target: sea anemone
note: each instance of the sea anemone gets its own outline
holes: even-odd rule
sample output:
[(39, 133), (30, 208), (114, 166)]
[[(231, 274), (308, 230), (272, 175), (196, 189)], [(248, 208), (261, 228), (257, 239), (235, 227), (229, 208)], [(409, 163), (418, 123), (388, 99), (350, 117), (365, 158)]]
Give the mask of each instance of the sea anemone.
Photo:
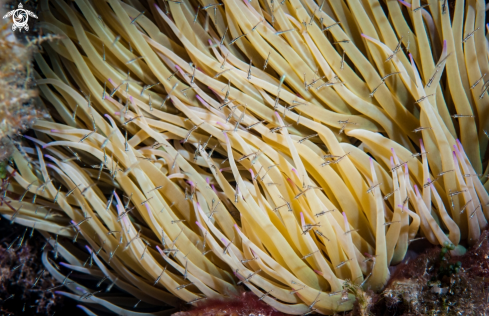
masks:
[[(482, 155), (486, 154), (489, 100), (485, 78), (489, 72), (484, 0), (457, 1), (451, 11), (446, 1), (369, 1), (257, 0), (189, 1), (171, 0), (41, 1), (39, 14), (41, 32), (54, 34), (59, 39), (42, 43), (43, 51), (35, 56), (34, 76), (43, 102), (53, 118), (38, 120), (13, 154), (3, 184), (1, 214), (8, 220), (41, 231), (51, 246), (43, 250), (45, 268), (69, 290), (58, 292), (79, 301), (124, 315), (165, 315), (162, 306), (198, 305), (208, 300), (236, 299), (245, 288), (278, 312), (296, 315), (349, 311), (363, 290), (380, 291), (389, 280), (389, 266), (402, 262), (412, 241), (421, 237), (456, 254), (478, 240), (489, 219), (488, 170)], [(67, 268), (96, 279), (98, 285), (82, 284), (62, 272)], [(104, 282), (129, 294), (101, 295), (99, 289)], [(62, 257), (62, 269), (53, 264)]]

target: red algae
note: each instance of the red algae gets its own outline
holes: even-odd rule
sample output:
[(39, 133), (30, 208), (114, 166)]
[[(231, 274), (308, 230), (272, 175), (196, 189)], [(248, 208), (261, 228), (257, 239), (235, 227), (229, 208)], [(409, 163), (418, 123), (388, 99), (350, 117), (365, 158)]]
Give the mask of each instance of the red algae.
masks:
[(424, 315), (473, 315), (476, 310), (478, 315), (483, 315), (489, 312), (488, 294), (489, 280), (489, 231), (485, 230), (481, 235), (477, 243), (470, 247), (464, 255), (458, 256), (451, 256), (449, 251), (443, 248), (437, 247), (428, 248), (414, 259), (408, 259), (399, 265), (381, 294), (376, 305), (371, 309), (371, 315)]
[(44, 268), (41, 260), (42, 252), (42, 241), (36, 233), (34, 238), (30, 238), (30, 233), (27, 229), (23, 230), (21, 226), (15, 225), (10, 226), (5, 221), (1, 221), (0, 228), (4, 236), (0, 240), (0, 315), (17, 315), (21, 314), (52, 315), (56, 310), (62, 301), (62, 297), (49, 290), (59, 284)]
[(206, 299), (196, 305), (195, 307), (188, 311), (184, 311), (173, 314), (172, 316), (253, 316), (251, 315), (260, 316), (281, 316), (286, 314), (277, 311), (259, 299), (256, 295), (251, 292), (243, 292), (241, 295), (224, 300), (218, 299)]

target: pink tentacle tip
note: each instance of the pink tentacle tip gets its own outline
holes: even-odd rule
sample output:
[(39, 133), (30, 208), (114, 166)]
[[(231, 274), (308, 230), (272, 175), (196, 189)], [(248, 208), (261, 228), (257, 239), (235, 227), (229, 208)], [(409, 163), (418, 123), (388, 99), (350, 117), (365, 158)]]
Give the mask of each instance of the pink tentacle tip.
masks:
[(129, 98), (132, 104), (134, 104), (134, 101), (133, 96), (130, 96)]
[(411, 7), (411, 4), (408, 3), (402, 0), (397, 0), (405, 6), (409, 8)]
[(181, 67), (179, 65), (175, 65), (175, 68), (179, 71), (181, 71)]
[(300, 178), (299, 175), (298, 171), (294, 168), (292, 168), (292, 170), (298, 178)]
[(419, 196), (420, 195), (419, 190), (416, 184), (414, 184), (414, 188), (417, 196)]
[(250, 173), (252, 178), (254, 178), (254, 173), (252, 169), (249, 169)]
[(369, 157), (369, 162), (371, 170), (372, 169), (374, 168), (374, 159), (371, 157)]
[(315, 273), (322, 276), (325, 274), (323, 272), (318, 270), (314, 270)]
[(204, 230), (204, 228), (202, 224), (198, 221), (195, 222), (198, 227), (203, 230)]
[(209, 184), (210, 182), (210, 181), (209, 177), (206, 177), (206, 183)]
[(390, 161), (391, 167), (394, 167), (394, 160), (392, 155), (390, 158)]
[(196, 97), (201, 103), (206, 104), (206, 103), (201, 96), (197, 94)]
[(114, 115), (120, 115), (120, 112), (116, 111), (118, 112), (114, 112)]
[(148, 204), (149, 203), (144, 203), (145, 206), (149, 214), (150, 212), (151, 214), (150, 208)]
[(53, 133), (59, 133), (60, 131), (56, 129), (51, 129), (50, 131)]

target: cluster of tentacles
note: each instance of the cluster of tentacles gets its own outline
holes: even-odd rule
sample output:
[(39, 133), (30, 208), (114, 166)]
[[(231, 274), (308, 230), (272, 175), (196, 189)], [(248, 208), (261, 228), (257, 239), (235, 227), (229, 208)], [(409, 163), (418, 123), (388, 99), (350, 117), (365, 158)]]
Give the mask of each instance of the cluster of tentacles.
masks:
[[(41, 0), (38, 28), (61, 39), (42, 43), (42, 52), (36, 55), (33, 75), (51, 119), (39, 120), (18, 144), (7, 168), (8, 178), (3, 182), (1, 212), (5, 219), (41, 231), (51, 246), (44, 250), (43, 261), (48, 271), (66, 287), (59, 292), (81, 302), (89, 315), (98, 307), (123, 315), (164, 315), (171, 312), (162, 307), (237, 296), (243, 286), (278, 311), (289, 314), (330, 313), (351, 310), (355, 299), (345, 281), (364, 289), (381, 290), (389, 278), (389, 267), (402, 261), (412, 240), (419, 238), (460, 251), (459, 242), (471, 244), (478, 239), (489, 218), (488, 171), (482, 158), (486, 152), (489, 102), (484, 74), (489, 73), (484, 0), (457, 1), (451, 13), (445, 1), (359, 1), (267, 0), (137, 1)], [(55, 266), (62, 257), (62, 266), (98, 279), (97, 287), (81, 285)], [(105, 282), (108, 291), (115, 286), (135, 298), (102, 295), (100, 287)]]

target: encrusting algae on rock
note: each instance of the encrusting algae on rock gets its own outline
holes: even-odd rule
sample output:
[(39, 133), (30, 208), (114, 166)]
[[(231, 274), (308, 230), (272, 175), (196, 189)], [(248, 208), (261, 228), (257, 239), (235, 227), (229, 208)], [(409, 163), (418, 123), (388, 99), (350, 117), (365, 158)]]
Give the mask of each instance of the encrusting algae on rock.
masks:
[[(355, 1), (271, 0), (135, 1), (41, 0), (39, 8), (39, 29), (57, 39), (42, 42), (32, 71), (42, 101), (52, 117), (38, 119), (13, 153), (3, 185), (1, 212), (5, 219), (41, 231), (50, 246), (43, 250), (55, 259), (45, 261), (46, 270), (65, 286), (55, 292), (76, 299), (90, 316), (99, 310), (128, 315), (166, 315), (179, 311), (182, 302), (193, 305), (236, 299), (245, 288), (275, 312), (295, 315), (328, 314), (352, 310), (358, 297), (364, 315), (373, 303), (370, 293), (381, 292), (389, 280), (389, 267), (403, 262), (411, 242), (421, 237), (454, 255), (479, 240), (489, 218), (488, 167), (486, 162), (489, 98), (485, 74), (489, 73), (487, 40), (485, 34), (485, 4), (482, 0), (457, 1), (451, 11), (446, 1)], [(62, 260), (63, 267), (98, 280), (96, 286), (75, 280), (52, 263)]]
[[(18, 40), (5, 19), (0, 22), (0, 162), (0, 176), (3, 180), (6, 176), (5, 171), (4, 160), (10, 157), (12, 153), (14, 144), (12, 138), (16, 139), (17, 134), (20, 134), (32, 125), (35, 119), (42, 117), (42, 113), (35, 105), (34, 99), (37, 95), (36, 91), (33, 87), (33, 81), (30, 75), (32, 65), (31, 60), (33, 52), (36, 48), (36, 44), (40, 43), (41, 39), (35, 40), (29, 43), (24, 43)], [(0, 13), (3, 17), (4, 10), (2, 7)]]
[(433, 314), (450, 315), (460, 315), (483, 314), (489, 312), (489, 293), (487, 289), (489, 285), (489, 266), (488, 262), (489, 252), (488, 232), (486, 229), (482, 234), (479, 240), (462, 256), (452, 256), (446, 246), (441, 248), (436, 247), (429, 249), (415, 258), (409, 259), (399, 265), (381, 294), (376, 297), (378, 304), (371, 310), (373, 315), (388, 315), (395, 311), (399, 315), (429, 315)]

